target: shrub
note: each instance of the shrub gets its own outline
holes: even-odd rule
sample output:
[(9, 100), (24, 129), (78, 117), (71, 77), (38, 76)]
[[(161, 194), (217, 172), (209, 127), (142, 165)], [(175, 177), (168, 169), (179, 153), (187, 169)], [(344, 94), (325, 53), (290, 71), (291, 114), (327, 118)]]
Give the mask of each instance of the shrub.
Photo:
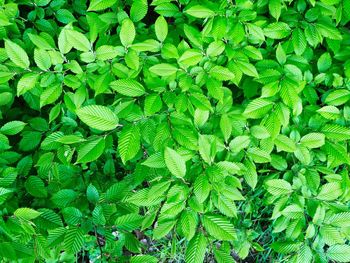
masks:
[(350, 193), (348, 141), (350, 137), (350, 55), (349, 40), (350, 0), (294, 1), (269, 0), (207, 1), (183, 0), (134, 0), (94, 0), (90, 1), (40, 0), (26, 1), (0, 0), (0, 212), (0, 256), (3, 262), (86, 262), (211, 262), (226, 263), (243, 260), (247, 262), (350, 262)]

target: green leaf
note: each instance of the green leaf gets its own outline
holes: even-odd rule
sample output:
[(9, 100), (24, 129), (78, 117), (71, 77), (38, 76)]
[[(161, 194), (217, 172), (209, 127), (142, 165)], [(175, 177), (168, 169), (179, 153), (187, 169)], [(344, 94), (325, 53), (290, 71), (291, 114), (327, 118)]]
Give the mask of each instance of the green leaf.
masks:
[(210, 235), (219, 240), (230, 241), (232, 241), (236, 239), (236, 233), (233, 224), (226, 218), (222, 216), (216, 215), (203, 215), (202, 220), (204, 226), (206, 230)]
[(158, 261), (156, 257), (149, 255), (139, 255), (131, 257), (130, 263), (157, 263)]
[(199, 18), (206, 18), (211, 17), (215, 15), (215, 12), (208, 8), (204, 6), (200, 5), (194, 5), (184, 11), (187, 14), (194, 17)]
[(185, 257), (186, 263), (200, 263), (204, 262), (205, 254), (206, 253), (207, 241), (203, 234), (199, 232), (200, 233), (197, 233), (195, 237), (191, 239), (191, 240), (187, 246), (186, 253)]
[(321, 72), (325, 72), (330, 68), (332, 64), (332, 60), (330, 55), (327, 51), (326, 53), (322, 54), (319, 58), (317, 62), (317, 66), (319, 71)]
[(249, 76), (255, 77), (259, 77), (259, 75), (254, 65), (250, 63), (244, 61), (238, 60), (236, 60), (236, 64), (243, 73)]
[(292, 36), (292, 41), (295, 53), (298, 55), (302, 55), (305, 51), (307, 46), (307, 41), (305, 37), (304, 32), (300, 29), (298, 28), (294, 30)]
[(159, 76), (164, 76), (164, 77), (173, 75), (174, 74), (178, 71), (178, 68), (171, 64), (164, 63), (160, 63), (160, 64), (155, 65), (149, 68), (150, 72), (151, 72)]
[(330, 247), (328, 249), (326, 253), (328, 258), (337, 262), (349, 262), (350, 260), (350, 245), (342, 244), (338, 244)]
[(117, 115), (107, 107), (99, 105), (91, 105), (80, 108), (76, 112), (80, 120), (90, 127), (99, 130), (103, 131), (107, 131), (115, 129), (117, 126), (119, 121)]
[(5, 39), (5, 50), (7, 54), (7, 55), (14, 64), (24, 69), (29, 68), (30, 64), (29, 59), (27, 54), (23, 48), (17, 44), (11, 41), (12, 40)]
[(158, 40), (162, 42), (166, 39), (168, 32), (168, 25), (164, 17), (163, 16), (159, 16), (155, 22), (155, 32)]
[(274, 104), (274, 103), (265, 99), (261, 98), (257, 98), (249, 103), (243, 113), (247, 118), (256, 119), (258, 119), (264, 117), (272, 108)]
[(235, 74), (232, 72), (227, 68), (220, 66), (215, 66), (209, 71), (209, 75), (218, 80), (223, 81), (232, 80), (235, 78)]
[(297, 149), (296, 148), (295, 142), (288, 137), (284, 135), (280, 134), (275, 138), (275, 140), (274, 142), (277, 147), (277, 149), (278, 151), (293, 152)]
[(119, 140), (118, 149), (119, 153), (124, 164), (128, 161), (135, 157), (138, 152), (140, 148), (140, 132), (138, 127), (139, 126), (132, 125), (124, 127), (119, 136)]
[(265, 36), (266, 36), (272, 39), (282, 39), (290, 35), (291, 31), (291, 29), (288, 24), (287, 24), (283, 22), (276, 22), (274, 23), (268, 24), (268, 26), (263, 29)]
[(273, 195), (275, 196), (286, 195), (291, 193), (292, 192), (292, 188), (289, 182), (286, 181), (282, 179), (272, 179), (265, 182), (265, 186), (268, 192)]
[(48, 70), (51, 66), (51, 59), (49, 53), (43, 49), (35, 49), (34, 52), (34, 60), (38, 67), (43, 70)]
[(133, 23), (130, 19), (126, 18), (127, 19), (124, 19), (121, 25), (120, 34), (120, 40), (123, 46), (127, 47), (131, 45), (133, 42), (135, 38), (136, 34), (135, 28)]
[(318, 148), (324, 145), (325, 143), (325, 135), (321, 133), (309, 133), (301, 138), (300, 143), (305, 146), (309, 148)]
[(84, 235), (82, 231), (79, 227), (70, 227), (67, 231), (64, 240), (64, 246), (65, 250), (69, 253), (77, 253), (82, 249), (84, 242)]
[(17, 96), (23, 95), (24, 94), (29, 91), (33, 89), (37, 83), (38, 77), (39, 79), (39, 74), (35, 73), (26, 73), (28, 74), (24, 74), (18, 82), (17, 87)]
[(15, 216), (20, 219), (27, 220), (31, 220), (36, 218), (40, 216), (41, 214), (41, 213), (37, 211), (30, 208), (18, 208), (14, 213)]
[(164, 153), (164, 157), (165, 163), (170, 172), (175, 176), (181, 178), (185, 176), (186, 174), (186, 165), (185, 161), (179, 153), (178, 153), (174, 150), (168, 147), (166, 147)]
[(48, 88), (44, 90), (40, 96), (40, 108), (41, 108), (49, 104), (56, 102), (61, 95), (62, 93), (62, 87), (59, 83), (58, 85), (52, 85)]
[(191, 240), (194, 236), (196, 234), (196, 230), (197, 222), (196, 213), (192, 211), (184, 211), (181, 216), (180, 221), (180, 225), (181, 231), (186, 238), (187, 240)]
[(330, 120), (336, 119), (338, 118), (340, 114), (340, 110), (334, 106), (325, 106), (321, 108), (316, 111), (323, 117), (327, 119), (332, 119)]
[(189, 66), (193, 66), (199, 63), (202, 59), (202, 53), (198, 50), (186, 50), (180, 57), (178, 60), (178, 63), (187, 67)]
[(321, 131), (328, 139), (332, 139), (336, 141), (340, 141), (349, 140), (350, 138), (350, 129), (346, 127), (338, 125), (339, 124), (325, 124), (321, 130)]
[(194, 183), (194, 193), (198, 201), (198, 202), (202, 203), (207, 199), (209, 195), (211, 190), (211, 186), (209, 182), (207, 177), (204, 175), (198, 175)]
[(269, 153), (264, 150), (261, 149), (256, 147), (251, 147), (253, 148), (248, 149), (247, 153), (249, 157), (251, 157), (255, 163), (266, 163), (271, 161), (271, 157)]
[(88, 11), (100, 11), (108, 8), (114, 5), (117, 1), (118, 0), (94, 0), (90, 1), (90, 4), (88, 8)]
[(236, 137), (230, 142), (229, 147), (232, 152), (237, 153), (241, 151), (243, 149), (248, 147), (250, 143), (250, 137), (246, 135), (241, 135)]
[(140, 83), (135, 80), (131, 79), (120, 79), (110, 83), (111, 88), (121, 94), (127, 96), (133, 97), (137, 97), (141, 96), (145, 93), (145, 89)]
[(96, 160), (103, 154), (105, 147), (105, 142), (104, 138), (97, 138), (95, 139), (82, 144), (78, 149), (78, 152), (77, 163), (84, 163), (91, 162)]
[(341, 184), (337, 182), (330, 182), (332, 183), (327, 183), (321, 186), (320, 190), (316, 198), (322, 200), (327, 201), (331, 201), (336, 199), (340, 196), (341, 196), (343, 192), (342, 189)]
[(85, 35), (77, 31), (68, 29), (65, 29), (64, 31), (68, 40), (72, 46), (76, 49), (80, 51), (86, 52), (90, 50), (91, 49), (91, 45), (89, 41)]
[(325, 103), (329, 105), (338, 106), (345, 104), (350, 98), (350, 91), (345, 89), (340, 89), (332, 91), (328, 94), (325, 100)]
[(148, 7), (148, 2), (145, 0), (134, 0), (131, 6), (130, 13), (130, 17), (133, 22), (137, 22), (141, 20), (147, 15)]
[(279, 20), (279, 18), (281, 14), (281, 10), (282, 4), (280, 0), (269, 0), (269, 5), (268, 5), (270, 13), (276, 20)]
[(8, 135), (13, 135), (17, 134), (23, 130), (26, 125), (27, 124), (21, 121), (12, 121), (5, 124), (0, 128), (0, 132), (3, 134)]

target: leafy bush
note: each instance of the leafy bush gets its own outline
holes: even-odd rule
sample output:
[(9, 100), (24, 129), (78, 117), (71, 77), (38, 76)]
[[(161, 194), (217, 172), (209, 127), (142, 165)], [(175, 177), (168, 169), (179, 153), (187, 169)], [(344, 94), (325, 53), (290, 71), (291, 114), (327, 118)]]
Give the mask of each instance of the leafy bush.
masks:
[(0, 212), (0, 256), (3, 262), (73, 262), (90, 260), (94, 262), (211, 262), (228, 263), (244, 259), (248, 262), (350, 262), (350, 191), (348, 142), (350, 138), (350, 30), (350, 0), (292, 1), (270, 0), (205, 1), (185, 0), (133, 0), (72, 0), (0, 0)]

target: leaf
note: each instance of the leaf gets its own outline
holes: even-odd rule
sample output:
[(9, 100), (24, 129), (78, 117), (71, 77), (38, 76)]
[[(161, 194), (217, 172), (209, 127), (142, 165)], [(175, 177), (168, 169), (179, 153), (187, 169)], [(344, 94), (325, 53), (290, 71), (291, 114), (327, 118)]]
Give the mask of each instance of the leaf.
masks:
[(269, 5), (268, 5), (270, 13), (274, 18), (278, 21), (281, 14), (281, 6), (282, 8), (281, 1), (279, 0), (269, 0)]
[(338, 106), (345, 104), (350, 98), (350, 91), (349, 91), (345, 89), (339, 89), (333, 91), (328, 94), (325, 100), (325, 103), (329, 105)]
[(89, 141), (88, 142), (83, 144), (78, 148), (78, 152), (77, 163), (84, 163), (91, 162), (96, 160), (102, 155), (105, 148), (105, 142), (104, 138), (96, 138), (96, 139)]
[(236, 233), (233, 224), (226, 218), (222, 216), (216, 215), (203, 215), (202, 220), (204, 226), (206, 230), (210, 235), (219, 240), (228, 241), (232, 241), (236, 239)]
[(159, 16), (155, 22), (155, 32), (158, 40), (162, 42), (165, 40), (168, 34), (168, 25), (164, 17), (163, 16)]
[(215, 66), (209, 71), (209, 75), (218, 80), (223, 81), (232, 80), (235, 78), (235, 74), (232, 72), (227, 68), (220, 66)]
[(207, 199), (209, 195), (211, 190), (211, 186), (209, 182), (207, 177), (204, 175), (198, 175), (194, 183), (194, 193), (198, 201), (198, 202), (202, 203)]
[(232, 152), (237, 153), (241, 151), (243, 149), (248, 147), (250, 143), (250, 137), (246, 135), (236, 136), (229, 144), (229, 147)]
[(191, 240), (194, 236), (196, 233), (197, 220), (196, 213), (192, 211), (184, 211), (181, 215), (180, 221), (179, 223), (181, 230), (181, 231), (186, 238), (187, 240)]
[(116, 91), (123, 95), (131, 97), (138, 97), (144, 95), (145, 91), (145, 89), (140, 83), (135, 80), (131, 79), (120, 79), (110, 83), (111, 88)]
[(90, 4), (87, 11), (100, 11), (108, 8), (114, 5), (117, 1), (118, 0), (93, 0), (89, 2), (91, 3)]
[(158, 261), (156, 257), (149, 255), (135, 255), (137, 256), (132, 256), (130, 262), (131, 263), (157, 263)]
[(30, 64), (29, 59), (27, 54), (23, 48), (17, 44), (11, 41), (12, 40), (5, 39), (5, 50), (7, 54), (7, 55), (14, 64), (24, 69), (29, 68)]
[(340, 141), (349, 140), (350, 138), (350, 129), (346, 127), (338, 125), (339, 124), (325, 124), (321, 130), (321, 131), (328, 139), (332, 139), (336, 141)]
[(290, 35), (291, 31), (291, 29), (288, 24), (287, 24), (283, 22), (273, 22), (275, 23), (268, 24), (268, 26), (263, 29), (265, 36), (266, 36), (272, 39), (282, 39)]
[(117, 47), (109, 45), (101, 45), (103, 46), (99, 46), (96, 50), (96, 58), (103, 61), (113, 59), (116, 57), (121, 55), (121, 53), (119, 49)]
[(44, 90), (40, 96), (40, 108), (41, 108), (49, 104), (51, 104), (57, 101), (57, 99), (61, 96), (62, 92), (62, 87), (59, 83), (58, 85), (52, 85), (48, 88)]
[(137, 22), (143, 19), (147, 14), (148, 8), (148, 4), (146, 0), (134, 0), (131, 6), (130, 13), (130, 17), (133, 22)]
[(238, 60), (236, 60), (236, 64), (243, 73), (249, 76), (256, 77), (256, 78), (260, 76), (259, 75), (254, 65), (250, 63), (244, 61)]
[(175, 176), (181, 178), (185, 176), (186, 174), (186, 166), (185, 161), (180, 154), (179, 154), (174, 150), (168, 147), (166, 147), (164, 153), (164, 157), (165, 163), (170, 172)]
[(128, 161), (134, 158), (139, 151), (140, 147), (140, 132), (138, 126), (132, 125), (128, 125), (130, 126), (125, 126), (119, 136), (119, 138), (118, 151), (124, 164)]
[(186, 263), (200, 263), (204, 262), (205, 254), (206, 253), (207, 241), (203, 234), (199, 232), (191, 240), (187, 246), (186, 253), (185, 257)]
[(258, 119), (264, 117), (272, 108), (274, 103), (265, 99), (261, 98), (257, 98), (250, 102), (243, 113), (247, 118)]
[(21, 121), (12, 121), (5, 124), (1, 127), (0, 132), (5, 135), (15, 135), (22, 131), (26, 125), (27, 124)]
[(292, 188), (289, 182), (286, 181), (282, 179), (272, 179), (265, 182), (265, 186), (268, 192), (273, 195), (275, 196), (284, 195), (290, 194), (292, 192)]
[(23, 95), (24, 94), (29, 91), (33, 89), (37, 83), (38, 77), (39, 79), (39, 74), (35, 73), (26, 73), (28, 74), (24, 74), (18, 82), (17, 87), (17, 96)]
[(337, 182), (330, 182), (332, 183), (327, 183), (321, 186), (320, 190), (316, 198), (320, 200), (331, 201), (336, 199), (340, 196), (341, 196), (343, 192), (342, 189), (341, 184)]
[(292, 34), (292, 41), (295, 53), (298, 55), (302, 55), (305, 51), (307, 46), (307, 41), (305, 37), (304, 32), (300, 29), (298, 28), (294, 30)]
[(200, 5), (194, 5), (184, 11), (187, 14), (194, 17), (199, 18), (206, 18), (211, 17), (215, 15), (215, 12), (208, 8), (204, 6)]
[(107, 131), (115, 129), (117, 127), (119, 120), (116, 114), (108, 108), (104, 106), (98, 105), (88, 105), (90, 106), (85, 106), (77, 110), (76, 113), (81, 121), (83, 122), (90, 127), (99, 130), (103, 131)]
[(324, 145), (325, 143), (325, 135), (321, 133), (309, 133), (301, 138), (300, 143), (305, 146), (309, 148), (318, 148)]
[(328, 248), (327, 252), (326, 253), (328, 258), (337, 262), (349, 262), (350, 260), (350, 245), (342, 244), (337, 244)]
[(292, 140), (288, 137), (284, 135), (280, 134), (275, 138), (275, 140), (274, 142), (277, 147), (277, 149), (278, 151), (293, 152), (296, 150), (296, 146), (293, 140)]
[(164, 77), (173, 75), (174, 74), (178, 71), (178, 68), (173, 65), (165, 63), (162, 63), (155, 65), (149, 68), (150, 72), (151, 72), (159, 76), (164, 76)]
[(83, 247), (84, 241), (84, 235), (82, 231), (79, 227), (75, 227), (71, 226), (67, 231), (64, 240), (64, 246), (65, 250), (69, 253), (78, 253), (81, 249)]
[(180, 57), (178, 60), (178, 63), (187, 67), (189, 66), (193, 66), (199, 63), (202, 59), (202, 53), (198, 50), (186, 50)]
[(330, 68), (332, 64), (332, 60), (330, 55), (327, 51), (326, 53), (322, 54), (319, 58), (317, 62), (317, 66), (319, 71), (321, 72), (325, 72)]
[(271, 157), (269, 153), (264, 150), (261, 149), (256, 147), (251, 147), (253, 148), (248, 149), (247, 153), (249, 157), (251, 157), (255, 163), (266, 163), (271, 161)]
[(35, 49), (34, 52), (34, 60), (38, 67), (43, 70), (48, 70), (51, 66), (51, 59), (49, 53), (43, 49)]
[(25, 220), (31, 220), (36, 218), (40, 216), (41, 214), (41, 213), (33, 209), (29, 208), (18, 208), (14, 213), (15, 216), (20, 219)]
[(157, 94), (151, 94), (145, 98), (144, 109), (145, 115), (147, 116), (151, 116), (162, 109), (162, 101), (159, 95)]
[(86, 52), (90, 50), (91, 48), (90, 42), (89, 41), (85, 35), (77, 31), (68, 29), (65, 29), (64, 31), (68, 40), (72, 46), (76, 49), (80, 51)]
[(133, 23), (130, 19), (126, 18), (127, 19), (124, 19), (121, 25), (120, 34), (119, 34), (121, 42), (124, 47), (126, 47), (130, 46), (133, 42), (135, 38), (136, 34), (135, 28)]
[(323, 117), (327, 119), (332, 119), (330, 120), (337, 119), (339, 117), (340, 113), (339, 109), (333, 106), (325, 106), (321, 108), (316, 111)]

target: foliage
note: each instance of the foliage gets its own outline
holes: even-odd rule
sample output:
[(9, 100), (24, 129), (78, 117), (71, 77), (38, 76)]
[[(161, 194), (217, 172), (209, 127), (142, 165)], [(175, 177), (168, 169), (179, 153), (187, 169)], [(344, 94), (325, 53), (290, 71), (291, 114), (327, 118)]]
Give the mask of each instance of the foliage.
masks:
[(234, 262), (244, 259), (251, 262), (350, 262), (350, 191), (348, 142), (350, 138), (350, 51), (349, 42), (350, 0), (300, 0), (294, 1), (272, 0), (203, 1), (189, 0), (94, 0), (90, 1), (74, 0), (0, 0), (0, 257), (3, 262), (71, 262), (87, 260), (109, 262)]

